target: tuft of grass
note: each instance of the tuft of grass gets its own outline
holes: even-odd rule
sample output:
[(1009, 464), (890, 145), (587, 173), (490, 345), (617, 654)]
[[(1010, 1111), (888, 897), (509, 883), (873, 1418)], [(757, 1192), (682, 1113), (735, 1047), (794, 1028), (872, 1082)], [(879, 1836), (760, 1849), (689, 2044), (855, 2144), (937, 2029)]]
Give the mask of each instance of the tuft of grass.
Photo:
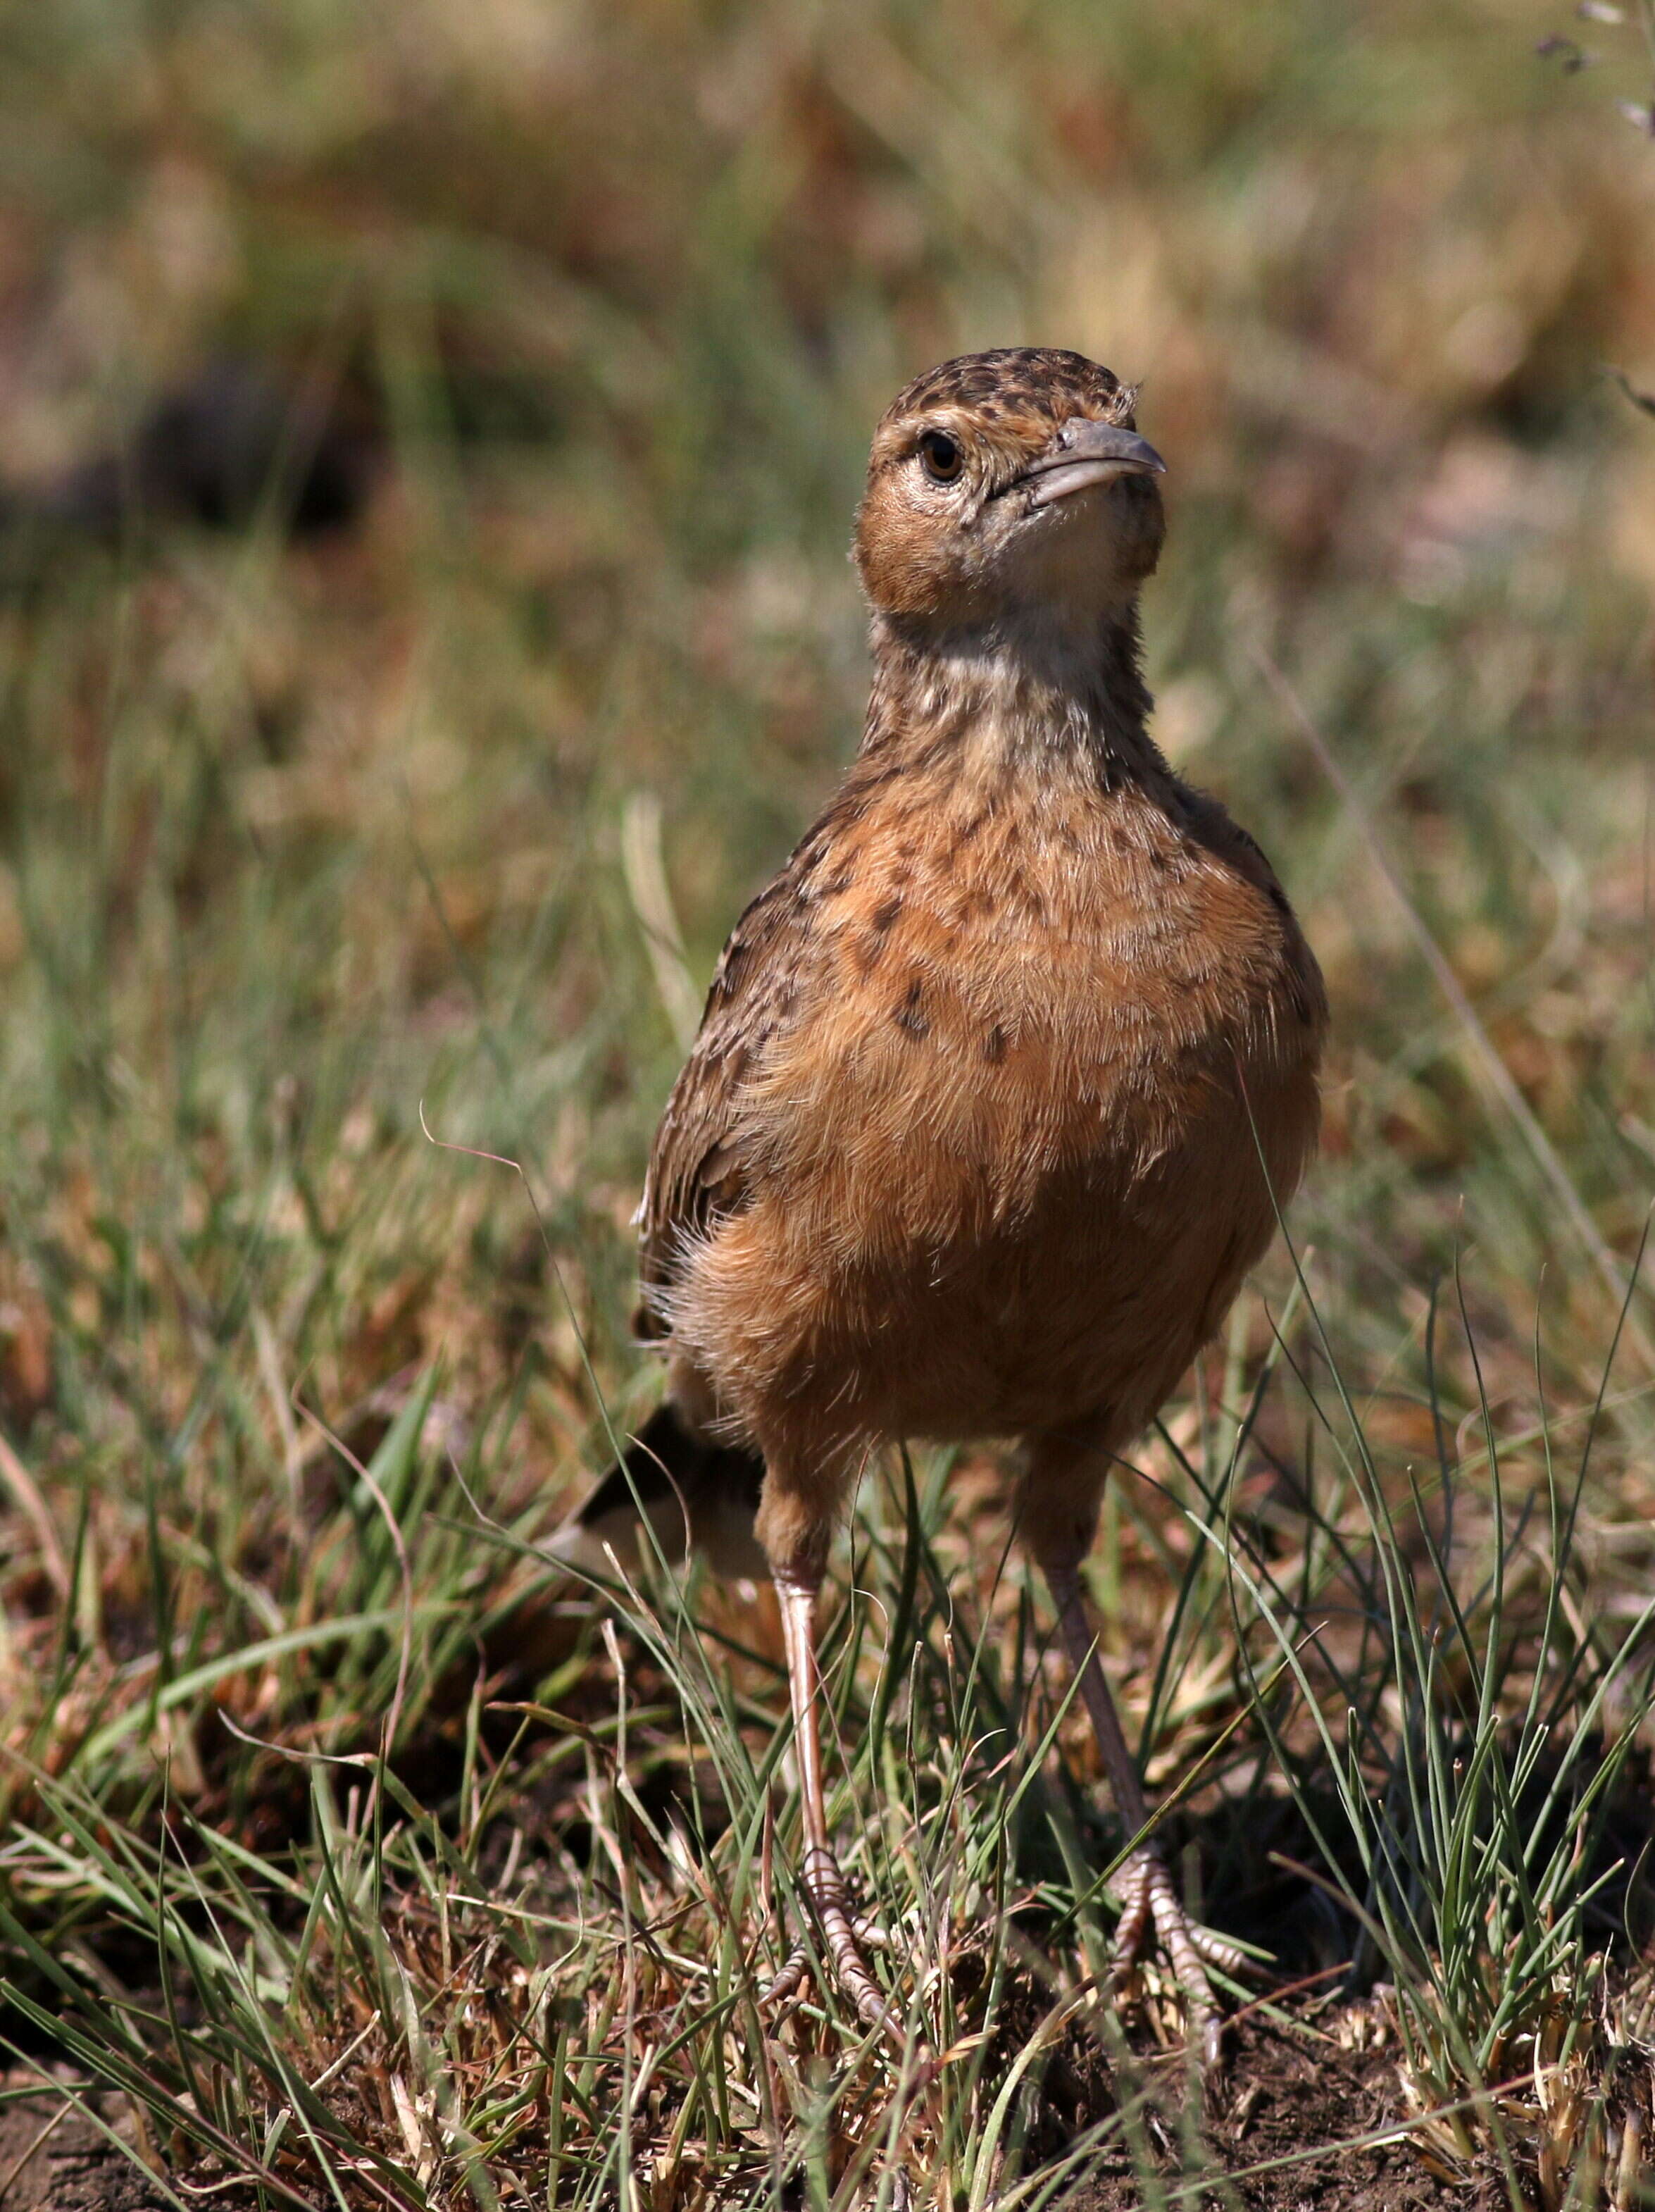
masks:
[[(1537, 1356), (1537, 1425), (1519, 1441), (1541, 1451), (1544, 1474), (1513, 1513), (1501, 1473), (1503, 1443), (1478, 1375), (1478, 1401), (1452, 1431), (1434, 1386), (1429, 1397), (1436, 1465), (1392, 1496), (1324, 1336), (1325, 1390), (1305, 1382), (1314, 1419), (1337, 1457), (1319, 1498), (1306, 1501), (1361, 1628), (1358, 1644), (1306, 1613), (1303, 1595), (1231, 1542), (1227, 1556), (1314, 1721), (1316, 1756), (1294, 1751), (1268, 1693), (1256, 1705), (1326, 1868), (1337, 1870), (1360, 1928), (1357, 1971), (1383, 1971), (1402, 2047), (1400, 2083), (1434, 2170), (1461, 2178), (1494, 2168), (1513, 2209), (1597, 2203), (1622, 2151), (1647, 2129), (1654, 2078), (1648, 2046), (1610, 2030), (1610, 1946), (1619, 1935), (1636, 1954), (1649, 1934), (1652, 1899), (1639, 1827), (1647, 1811), (1646, 1735), (1655, 1703), (1655, 1603), (1614, 1623), (1594, 1620), (1578, 1540), (1593, 1437), (1610, 1379), (1607, 1365), (1570, 1474), (1558, 1465)], [(1458, 1314), (1476, 1374), (1476, 1343), (1462, 1289)], [(1631, 1819), (1622, 1788), (1643, 1745)], [(1427, 1330), (1428, 1374), (1435, 1384), (1435, 1308)]]

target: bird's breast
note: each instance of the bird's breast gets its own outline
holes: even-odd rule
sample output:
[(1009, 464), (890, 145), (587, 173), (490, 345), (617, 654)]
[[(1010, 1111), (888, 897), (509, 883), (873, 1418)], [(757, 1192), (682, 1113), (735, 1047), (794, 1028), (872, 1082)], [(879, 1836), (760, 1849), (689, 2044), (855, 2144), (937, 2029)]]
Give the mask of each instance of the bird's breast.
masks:
[(926, 792), (920, 780), (893, 778), (867, 805), (845, 811), (813, 866), (798, 1006), (744, 1088), (737, 1135), (748, 1200), (693, 1263), (678, 1334), (759, 1435), (782, 1417), (874, 1434), (1004, 1433), (1110, 1403), (1124, 1421), (1144, 1419), (1215, 1322), (1269, 1237), (1314, 1141), (1322, 1000), (1314, 965), (1263, 856), (1210, 804), (1179, 793), (1036, 789), (1012, 805), (960, 783)]
[(945, 1235), (965, 1216), (1005, 1219), (1029, 1208), (1045, 1182), (1089, 1162), (1106, 1181), (1131, 1179), (1220, 1121), (1245, 1128), (1246, 1093), (1310, 1084), (1320, 1030), (1320, 987), (1291, 914), (1262, 860), (1208, 803), (1100, 788), (1023, 792), (1015, 805), (971, 787), (927, 790), (918, 778), (846, 827), (821, 878), (814, 1009), (756, 1086), (755, 1109), (797, 1165), (800, 1147), (854, 1182), (858, 1166), (906, 1193), (899, 1229)]

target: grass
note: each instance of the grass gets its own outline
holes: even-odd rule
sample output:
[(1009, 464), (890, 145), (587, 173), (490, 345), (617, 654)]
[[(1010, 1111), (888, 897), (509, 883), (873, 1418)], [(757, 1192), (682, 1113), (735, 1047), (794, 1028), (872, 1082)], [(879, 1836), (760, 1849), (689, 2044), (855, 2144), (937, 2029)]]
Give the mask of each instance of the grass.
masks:
[[(1652, 2089), (1648, 1868), (1654, 1324), (1640, 1257), (1655, 1165), (1648, 672), (1655, 435), (1602, 369), (1655, 384), (1648, 147), (1614, 108), (1649, 97), (1639, 24), (1561, 23), (1510, 0), (1336, 23), (1315, 9), (905, 9), (568, 11), (421, 0), (381, 25), (283, 2), (253, 16), (106, 3), (9, 25), (0, 377), (13, 476), (36, 481), (93, 448), (201, 355), (231, 349), (340, 389), (380, 455), (367, 507), (334, 538), (289, 539), (276, 497), (233, 533), (163, 520), (100, 547), (14, 517), (0, 590), (0, 2021), (20, 2093), (49, 2064), (178, 2204), (997, 2205), (1416, 2201), (1471, 2183), (1513, 2209), (1646, 2202)], [(1278, 1249), (1109, 1501), (1094, 1571), (1111, 1667), (1191, 1892), (1294, 1985), (1237, 1990), (1233, 2081), (1200, 2098), (1155, 1970), (1126, 2015), (1100, 2000), (1118, 1836), (1002, 1516), (995, 1455), (893, 1462), (864, 1485), (828, 1635), (840, 1737), (833, 1819), (854, 1881), (895, 1939), (875, 1968), (940, 2067), (927, 2079), (814, 1988), (781, 2019), (757, 1999), (801, 1929), (779, 1637), (768, 1601), (664, 1571), (597, 1595), (549, 1563), (543, 1541), (656, 1385), (629, 1351), (630, 1208), (696, 994), (734, 912), (821, 800), (854, 739), (864, 672), (843, 545), (869, 423), (903, 375), (960, 347), (1017, 337), (1079, 343), (1147, 382), (1143, 419), (1173, 464), (1169, 555), (1145, 610), (1165, 742), (1272, 851), (1327, 968), (1337, 1019), (1324, 1156)], [(1600, 58), (1571, 76), (1532, 48), (1565, 28)]]

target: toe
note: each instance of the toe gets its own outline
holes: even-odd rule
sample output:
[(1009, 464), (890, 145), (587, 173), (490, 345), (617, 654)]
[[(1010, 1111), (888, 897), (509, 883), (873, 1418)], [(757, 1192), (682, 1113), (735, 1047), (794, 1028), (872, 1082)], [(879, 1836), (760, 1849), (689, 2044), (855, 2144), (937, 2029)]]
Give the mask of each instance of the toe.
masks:
[(1187, 1923), (1187, 1930), (1191, 1942), (1204, 1962), (1222, 1973), (1234, 1977), (1245, 1972), (1254, 1964), (1240, 1948), (1197, 1923)]
[(803, 1987), (808, 1973), (809, 1960), (807, 1948), (802, 1943), (794, 1947), (782, 1967), (761, 1994), (760, 2002), (766, 2007), (779, 2006), (796, 1996)]
[(1116, 1981), (1123, 1981), (1149, 1946), (1151, 1935), (1168, 1960), (1185, 2002), (1191, 2039), (1199, 2042), (1206, 2066), (1216, 2068), (1221, 2057), (1222, 2020), (1207, 1970), (1209, 1965), (1223, 1973), (1236, 1973), (1248, 1963), (1236, 1947), (1190, 1921), (1174, 1889), (1169, 1870), (1156, 1852), (1145, 1850), (1124, 1869), (1120, 1887), (1124, 1907), (1118, 1925), (1113, 1954)]
[(821, 1926), (829, 1963), (840, 1986), (853, 2002), (863, 2024), (900, 2039), (900, 2028), (864, 1959), (858, 1936), (858, 1928), (867, 1925), (852, 1916), (847, 1883), (832, 1852), (815, 1847), (807, 1851), (802, 1871), (803, 1886)]
[(1117, 1925), (1112, 1952), (1112, 1972), (1117, 1981), (1125, 1978), (1143, 1956), (1153, 1923), (1152, 1876), (1155, 1863), (1148, 1853), (1139, 1853), (1122, 1869), (1118, 1886), (1123, 1907)]

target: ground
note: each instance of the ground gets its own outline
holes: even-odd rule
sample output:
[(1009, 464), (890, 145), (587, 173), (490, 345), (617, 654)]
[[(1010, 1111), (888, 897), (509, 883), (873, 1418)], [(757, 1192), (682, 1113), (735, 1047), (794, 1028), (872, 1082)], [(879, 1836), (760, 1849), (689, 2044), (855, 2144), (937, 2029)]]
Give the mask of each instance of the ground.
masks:
[[(1382, 2051), (1354, 2051), (1322, 2038), (1308, 2049), (1293, 2033), (1251, 2023), (1235, 2032), (1222, 2087), (1211, 2100), (1203, 2134), (1202, 2172), (1233, 2174), (1236, 2202), (1288, 2212), (1427, 2212), (1471, 2202), (1463, 2186), (1434, 2180), (1412, 2148), (1396, 2140), (1354, 2151), (1340, 2148), (1355, 2133), (1378, 2133), (1397, 2120), (1393, 2064)], [(102, 2100), (99, 2124), (48, 2094), (17, 2094), (0, 2115), (0, 2194), (12, 2212), (158, 2212), (167, 2200), (104, 2130), (133, 2134), (118, 2100)], [(1131, 2155), (1103, 2153), (1060, 2201), (1070, 2212), (1134, 2212), (1144, 2199)], [(1072, 2124), (1099, 2117), (1107, 2083), (1074, 2069), (1071, 2096), (1062, 2098), (1047, 2074), (1053, 2100), (1067, 2103)], [(1176, 2106), (1170, 2125), (1149, 2124), (1157, 2172), (1174, 2187), (1181, 2172)], [(21, 2073), (5, 2086), (16, 2093), (33, 2089), (34, 2077)], [(1286, 2158), (1304, 2161), (1284, 2171), (1257, 2172)], [(1320, 2158), (1305, 2156), (1319, 2145), (1332, 2147)]]

